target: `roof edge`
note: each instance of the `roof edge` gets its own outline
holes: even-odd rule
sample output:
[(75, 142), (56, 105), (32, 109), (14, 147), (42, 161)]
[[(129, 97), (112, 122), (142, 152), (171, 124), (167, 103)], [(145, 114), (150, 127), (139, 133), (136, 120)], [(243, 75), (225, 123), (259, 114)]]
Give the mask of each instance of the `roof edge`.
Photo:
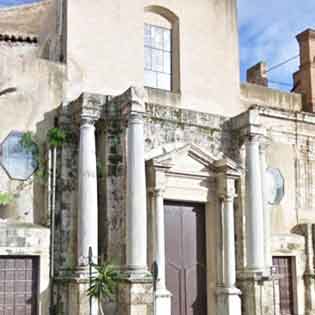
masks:
[(18, 5), (8, 6), (0, 6), (0, 11), (12, 11), (17, 10), (30, 9), (39, 6), (39, 5), (48, 4), (54, 1), (50, 0), (38, 0), (40, 1), (35, 0), (35, 2), (31, 3)]

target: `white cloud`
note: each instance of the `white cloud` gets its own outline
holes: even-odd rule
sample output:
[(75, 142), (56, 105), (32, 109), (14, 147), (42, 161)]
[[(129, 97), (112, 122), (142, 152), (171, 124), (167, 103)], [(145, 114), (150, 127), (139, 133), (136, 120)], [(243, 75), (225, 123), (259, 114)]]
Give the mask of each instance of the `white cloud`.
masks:
[[(271, 66), (279, 63), (293, 56), (298, 54), (298, 45), (295, 36), (302, 31), (308, 28), (315, 28), (315, 0), (238, 0), (239, 13), (240, 42), (241, 58), (241, 65), (242, 79), (244, 79), (246, 69), (259, 61), (264, 60)], [(275, 81), (288, 82), (292, 82), (292, 73), (297, 70), (298, 64), (298, 59), (268, 74), (270, 79)]]

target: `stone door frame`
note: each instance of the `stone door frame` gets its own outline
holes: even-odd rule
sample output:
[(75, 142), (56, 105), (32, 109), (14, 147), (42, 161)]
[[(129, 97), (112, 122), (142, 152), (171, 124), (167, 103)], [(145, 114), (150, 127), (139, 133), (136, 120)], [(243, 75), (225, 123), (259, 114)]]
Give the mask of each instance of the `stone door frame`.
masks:
[[(206, 225), (205, 229), (206, 237), (207, 281), (207, 307), (209, 315), (219, 313), (222, 309), (217, 301), (217, 295), (232, 296), (239, 296), (239, 291), (234, 287), (227, 287), (223, 274), (223, 268), (230, 263), (222, 261), (223, 251), (226, 252), (223, 243), (223, 235), (227, 230), (223, 231), (222, 222), (226, 208), (227, 200), (232, 201), (232, 210), (235, 193), (235, 182), (240, 176), (240, 169), (236, 163), (222, 155), (215, 157), (192, 143), (170, 149), (165, 146), (153, 153), (147, 154), (148, 158), (146, 163), (147, 173), (148, 203), (148, 231), (153, 233), (149, 236), (148, 253), (150, 264), (158, 258), (160, 264), (159, 268), (162, 272), (161, 279), (161, 298), (157, 295), (155, 299), (157, 314), (170, 315), (171, 295), (165, 285), (165, 249), (163, 243), (165, 239), (164, 227), (160, 225), (164, 220), (164, 200), (201, 203), (205, 205)], [(235, 257), (232, 265), (235, 273)], [(222, 299), (222, 305), (227, 302)], [(233, 314), (240, 314), (240, 311)], [(210, 273), (210, 269), (215, 271)]]
[(305, 289), (306, 291), (305, 285), (304, 276), (306, 268), (305, 241), (303, 236), (294, 234), (290, 234), (276, 235), (278, 234), (272, 236), (272, 242), (273, 246), (272, 251), (272, 256), (283, 257), (291, 257), (292, 261), (292, 270), (293, 292), (294, 313), (298, 314), (302, 314), (306, 312), (305, 303)]

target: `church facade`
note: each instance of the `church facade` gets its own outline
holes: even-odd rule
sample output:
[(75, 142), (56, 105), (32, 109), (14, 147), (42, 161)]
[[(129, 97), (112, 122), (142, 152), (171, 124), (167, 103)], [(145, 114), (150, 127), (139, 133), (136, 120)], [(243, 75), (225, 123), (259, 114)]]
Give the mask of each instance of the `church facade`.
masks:
[(75, 315), (100, 314), (98, 303), (87, 295), (90, 278), (89, 263), (113, 262), (119, 272), (117, 292), (114, 301), (104, 301), (104, 314), (135, 315), (315, 315), (314, 223), (315, 177), (315, 30), (308, 29), (297, 36), (300, 47), (300, 68), (295, 74), (292, 92), (269, 89), (265, 63), (260, 63), (248, 70), (246, 83), (239, 83), (239, 62), (236, 0), (199, 0), (194, 3), (188, 0), (149, 0), (121, 1), (45, 0), (34, 4), (0, 10), (0, 197), (0, 314)]

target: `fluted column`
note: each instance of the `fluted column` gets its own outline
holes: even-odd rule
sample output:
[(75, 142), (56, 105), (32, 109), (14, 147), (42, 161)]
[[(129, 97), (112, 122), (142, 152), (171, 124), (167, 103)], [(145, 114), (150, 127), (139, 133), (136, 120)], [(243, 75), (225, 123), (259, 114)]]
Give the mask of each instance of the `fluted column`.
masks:
[(127, 266), (128, 270), (134, 273), (145, 273), (147, 270), (147, 230), (146, 191), (145, 168), (144, 145), (144, 130), (143, 113), (135, 112), (130, 112), (128, 119), (128, 133), (127, 166), (128, 170), (127, 179)]
[(79, 163), (79, 212), (78, 221), (79, 219), (78, 232), (78, 262), (79, 266), (86, 265), (88, 264), (89, 247), (92, 247), (94, 263), (97, 263), (98, 251), (98, 214), (97, 191), (96, 155), (95, 140), (95, 132), (94, 121), (88, 117), (83, 116), (81, 119), (80, 132)]
[(247, 264), (248, 271), (263, 271), (265, 266), (264, 255), (265, 250), (264, 241), (264, 220), (262, 182), (259, 146), (259, 141), (261, 136), (257, 135), (248, 136), (245, 144), (246, 150), (246, 242)]

